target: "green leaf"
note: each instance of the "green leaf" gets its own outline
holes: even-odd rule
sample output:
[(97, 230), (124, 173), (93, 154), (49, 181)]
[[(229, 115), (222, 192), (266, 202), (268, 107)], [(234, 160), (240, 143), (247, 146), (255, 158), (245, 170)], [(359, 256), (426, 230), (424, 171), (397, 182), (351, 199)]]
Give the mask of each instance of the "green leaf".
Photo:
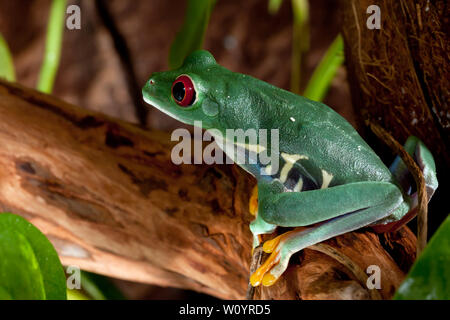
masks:
[(444, 222), (435, 233), (425, 249), (414, 264), (406, 278), (399, 288), (394, 297), (397, 300), (450, 300), (450, 215)]
[(12, 297), (11, 296), (4, 288), (0, 287), (0, 300), (12, 300)]
[(37, 88), (39, 90), (46, 93), (51, 93), (58, 68), (61, 52), (63, 34), (66, 9), (66, 0), (53, 0), (50, 12), (49, 20), (47, 28), (46, 44), (43, 63), (41, 67)]
[(22, 234), (9, 230), (0, 231), (0, 257), (3, 257), (0, 261), (0, 282), (5, 291), (14, 299), (28, 299), (41, 300), (45, 299), (45, 291), (41, 271), (33, 250), (27, 239)]
[(0, 78), (4, 78), (9, 81), (15, 81), (15, 74), (14, 67), (10, 51), (8, 45), (0, 33)]
[(208, 25), (211, 12), (215, 4), (216, 0), (188, 0), (187, 9), (184, 22), (182, 28), (177, 34), (175, 39), (171, 47), (169, 55), (169, 68), (174, 69), (180, 67), (187, 56), (194, 51), (202, 48), (205, 33)]
[(338, 68), (341, 66), (344, 60), (344, 45), (343, 40), (341, 35), (338, 35), (333, 42), (322, 59), (318, 66), (315, 70), (303, 94), (306, 97), (312, 100), (318, 101), (322, 101), (325, 96), (334, 77)]
[(38, 229), (22, 217), (8, 213), (2, 213), (0, 217), (0, 284), (5, 292), (13, 299), (46, 299), (51, 300), (62, 299), (66, 299), (66, 281), (64, 271), (57, 254), (51, 243), (48, 240)]

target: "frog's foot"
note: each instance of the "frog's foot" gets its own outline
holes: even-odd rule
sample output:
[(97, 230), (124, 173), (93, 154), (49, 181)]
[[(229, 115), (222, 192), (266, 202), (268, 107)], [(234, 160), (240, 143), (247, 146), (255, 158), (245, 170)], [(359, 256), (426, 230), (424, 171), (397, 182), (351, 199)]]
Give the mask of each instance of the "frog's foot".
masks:
[(257, 218), (250, 223), (250, 229), (253, 235), (253, 249), (260, 245), (262, 239), (261, 236), (263, 234), (268, 234), (272, 233), (276, 230), (277, 226), (266, 222), (257, 216)]
[(261, 284), (265, 286), (270, 286), (275, 283), (287, 268), (290, 258), (293, 253), (284, 246), (285, 242), (292, 237), (298, 235), (306, 229), (304, 228), (297, 228), (282, 234), (273, 239), (264, 242), (263, 247), (263, 251), (272, 254), (267, 259), (250, 277), (250, 281), (253, 286), (258, 286)]
[[(408, 168), (399, 155), (397, 156), (390, 168), (390, 170), (402, 188), (404, 192), (410, 196), (410, 211), (399, 220), (388, 223), (386, 223), (381, 220), (373, 224), (372, 227), (377, 233), (394, 232), (413, 219), (418, 213), (419, 200), (416, 184), (412, 173), (410, 173)], [(438, 186), (434, 160), (430, 152), (424, 144), (416, 137), (410, 136), (407, 140), (404, 146), (405, 151), (411, 155), (424, 175), (427, 197), (428, 203)]]
[(397, 186), (388, 182), (374, 181), (351, 183), (320, 189), (301, 192), (285, 192), (276, 184), (259, 184), (260, 201), (259, 206), (259, 215), (266, 221), (285, 227), (307, 226), (307, 229), (297, 228), (274, 239), (264, 244), (264, 251), (272, 253), (267, 260), (251, 277), (250, 281), (253, 286), (262, 285), (272, 285), (286, 269), (290, 258), (294, 253), (315, 244), (334, 237), (372, 224), (391, 215), (396, 216), (402, 216), (408, 211), (409, 205), (405, 201), (402, 193)]

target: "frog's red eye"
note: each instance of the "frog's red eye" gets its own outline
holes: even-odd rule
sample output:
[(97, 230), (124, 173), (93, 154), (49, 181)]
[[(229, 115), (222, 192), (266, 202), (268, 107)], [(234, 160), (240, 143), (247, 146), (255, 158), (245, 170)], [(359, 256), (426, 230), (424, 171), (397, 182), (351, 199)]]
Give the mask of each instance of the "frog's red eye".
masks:
[(173, 82), (171, 90), (173, 98), (178, 105), (183, 106), (189, 106), (193, 104), (196, 98), (196, 95), (194, 85), (190, 77), (186, 75), (181, 75)]

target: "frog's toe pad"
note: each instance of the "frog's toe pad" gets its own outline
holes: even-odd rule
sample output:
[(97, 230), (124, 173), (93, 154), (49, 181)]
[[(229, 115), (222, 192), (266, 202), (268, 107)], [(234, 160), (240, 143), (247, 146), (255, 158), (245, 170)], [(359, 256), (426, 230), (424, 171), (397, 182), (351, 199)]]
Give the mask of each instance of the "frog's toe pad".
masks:
[(258, 207), (258, 190), (257, 186), (255, 186), (252, 191), (251, 196), (249, 202), (249, 210), (252, 215), (255, 216), (257, 215)]
[(250, 283), (255, 287), (261, 284), (265, 286), (271, 286), (276, 282), (286, 269), (288, 265), (291, 254), (287, 251), (283, 249), (284, 241), (289, 237), (289, 232), (277, 237), (271, 240), (266, 241), (263, 246), (263, 251), (271, 254), (263, 264), (251, 275), (250, 279)]

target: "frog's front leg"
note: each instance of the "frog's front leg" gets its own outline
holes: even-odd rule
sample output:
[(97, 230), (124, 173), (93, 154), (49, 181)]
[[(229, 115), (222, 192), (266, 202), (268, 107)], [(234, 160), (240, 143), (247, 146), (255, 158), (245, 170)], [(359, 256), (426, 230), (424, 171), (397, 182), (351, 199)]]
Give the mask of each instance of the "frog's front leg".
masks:
[(249, 210), (251, 214), (255, 216), (255, 218), (250, 224), (250, 229), (253, 235), (253, 250), (259, 245), (261, 240), (259, 235), (264, 234), (273, 233), (277, 226), (273, 224), (268, 223), (264, 220), (261, 217), (258, 213), (258, 188), (259, 187), (255, 186), (252, 192), (249, 203)]
[(295, 253), (307, 247), (331, 238), (366, 226), (387, 216), (397, 210), (408, 212), (408, 206), (404, 203), (402, 193), (395, 185), (388, 182), (360, 182), (341, 185), (329, 188), (302, 192), (282, 192), (282, 185), (274, 181), (272, 184), (259, 184), (259, 213), (262, 219), (270, 223), (286, 227), (295, 227), (306, 226), (321, 222), (318, 226), (307, 228), (297, 228), (265, 243), (263, 247), (264, 251), (272, 253), (266, 261), (249, 279), (254, 287), (262, 283), (266, 286), (273, 284), (287, 268), (290, 257)]

